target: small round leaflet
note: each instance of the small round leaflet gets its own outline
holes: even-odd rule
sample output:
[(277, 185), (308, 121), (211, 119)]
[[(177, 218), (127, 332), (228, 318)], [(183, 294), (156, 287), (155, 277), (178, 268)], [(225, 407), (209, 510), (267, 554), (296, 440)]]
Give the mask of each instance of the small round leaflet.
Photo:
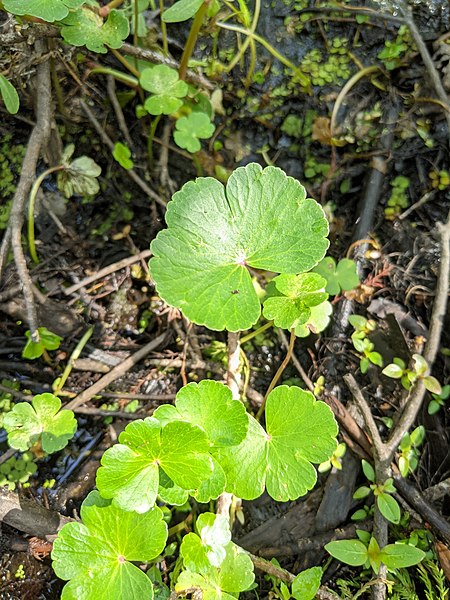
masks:
[(150, 261), (149, 268), (159, 294), (167, 303), (181, 309), (190, 320), (213, 330), (241, 331), (249, 328), (260, 318), (261, 308), (249, 269), (259, 269), (281, 273), (301, 273), (310, 270), (322, 259), (328, 247), (328, 225), (323, 210), (317, 202), (306, 197), (306, 191), (300, 183), (276, 167), (261, 168), (259, 164), (252, 163), (235, 170), (229, 179), (226, 188), (217, 180), (207, 177), (186, 183), (168, 205), (166, 216), (167, 229), (159, 233), (151, 246), (153, 257)]

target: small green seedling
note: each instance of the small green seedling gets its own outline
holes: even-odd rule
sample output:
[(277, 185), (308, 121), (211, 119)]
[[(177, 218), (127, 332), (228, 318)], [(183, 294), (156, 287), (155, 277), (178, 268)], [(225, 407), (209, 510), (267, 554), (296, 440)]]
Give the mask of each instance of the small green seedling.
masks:
[(352, 342), (355, 350), (362, 355), (360, 359), (360, 367), (362, 374), (366, 373), (371, 363), (380, 367), (383, 367), (383, 359), (380, 353), (374, 351), (374, 345), (367, 336), (376, 329), (376, 324), (373, 320), (369, 320), (359, 315), (350, 315), (348, 321), (355, 328), (355, 332), (351, 336)]
[(372, 467), (366, 460), (362, 461), (363, 470), (369, 482), (371, 482), (370, 486), (362, 486), (356, 490), (353, 496), (354, 499), (362, 499), (367, 497), (370, 493), (374, 494), (378, 508), (383, 516), (390, 522), (396, 524), (400, 522), (401, 513), (400, 506), (392, 495), (396, 492), (392, 478), (387, 479), (383, 484), (375, 484), (375, 473)]
[(131, 157), (131, 152), (129, 148), (124, 144), (120, 142), (117, 142), (114, 147), (113, 152), (113, 157), (124, 169), (128, 170), (133, 169), (134, 163)]
[(61, 159), (61, 168), (58, 172), (57, 177), (57, 182), (58, 188), (62, 191), (66, 198), (70, 198), (74, 195), (85, 196), (92, 196), (97, 194), (100, 190), (98, 179), (101, 173), (101, 168), (91, 157), (83, 156), (73, 159), (72, 158), (75, 148), (74, 144), (68, 144), (64, 150)]
[(174, 139), (178, 146), (189, 151), (191, 153), (195, 153), (201, 149), (200, 139), (205, 139), (209, 138), (213, 135), (215, 128), (208, 115), (202, 112), (192, 112), (187, 116), (183, 116), (176, 121), (174, 134)]
[(336, 449), (333, 453), (329, 460), (325, 461), (319, 465), (318, 470), (321, 474), (322, 473), (326, 472), (333, 468), (337, 470), (342, 470), (342, 459), (346, 452), (347, 447), (345, 443), (339, 443)]
[(445, 170), (433, 170), (429, 172), (429, 177), (431, 181), (431, 185), (433, 189), (444, 190), (450, 186), (450, 175), (448, 171), (444, 169)]
[(147, 112), (152, 115), (159, 115), (163, 114), (167, 115), (175, 113), (183, 104), (182, 98), (186, 96), (188, 92), (188, 86), (185, 81), (180, 80), (177, 71), (165, 65), (157, 65), (143, 70), (140, 77), (140, 84), (143, 89), (150, 92), (153, 95), (146, 99), (144, 106)]
[(8, 435), (9, 446), (18, 450), (25, 451), (39, 443), (43, 451), (50, 454), (58, 451), (65, 447), (74, 434), (77, 428), (77, 422), (72, 411), (61, 409), (61, 400), (49, 392), (34, 396), (32, 403), (22, 402), (16, 404), (13, 408), (4, 418), (4, 427)]
[(16, 114), (19, 109), (20, 101), (19, 96), (15, 88), (8, 80), (4, 75), (0, 74), (0, 94), (7, 110), (11, 114)]
[(407, 193), (410, 183), (409, 178), (402, 176), (398, 176), (391, 182), (392, 192), (387, 202), (387, 206), (384, 211), (386, 220), (393, 220), (404, 210), (409, 206), (409, 198)]
[(412, 357), (414, 365), (412, 369), (407, 368), (405, 362), (398, 358), (394, 358), (392, 363), (388, 365), (383, 369), (382, 373), (388, 377), (395, 379), (400, 379), (403, 387), (407, 390), (409, 390), (413, 384), (420, 380), (422, 380), (427, 390), (434, 394), (438, 395), (443, 392), (441, 386), (437, 379), (429, 374), (430, 370), (428, 364), (422, 355), (414, 354)]
[(175, 589), (177, 593), (182, 594), (188, 590), (197, 589), (202, 591), (204, 597), (219, 597), (223, 599), (231, 600), (235, 594), (248, 589), (254, 582), (253, 564), (247, 553), (231, 541), (231, 533), (228, 520), (221, 516), (210, 513), (204, 513), (199, 516), (196, 525), (197, 533), (188, 533), (183, 539), (180, 550), (185, 569), (178, 578)]
[(428, 406), (428, 414), (431, 415), (435, 414), (439, 411), (441, 407), (445, 406), (445, 402), (450, 396), (450, 385), (444, 385), (440, 394), (432, 394), (432, 399)]
[(400, 455), (398, 457), (398, 464), (400, 472), (403, 477), (407, 477), (409, 473), (414, 472), (418, 465), (418, 460), (420, 455), (419, 446), (421, 446), (425, 438), (426, 432), (424, 426), (419, 426), (410, 433), (406, 433), (403, 437), (400, 443), (399, 448)]
[(163, 512), (156, 506), (144, 514), (123, 510), (109, 500), (103, 499), (97, 491), (92, 491), (82, 503), (80, 514), (81, 522), (68, 523), (63, 527), (54, 543), (52, 553), (53, 567), (57, 576), (64, 580), (71, 580), (64, 587), (61, 598), (67, 600), (78, 598), (94, 598), (98, 600), (108, 600), (128, 597), (137, 598), (153, 598), (153, 587), (150, 579), (135, 563), (151, 562), (163, 551), (167, 538), (167, 526), (163, 519)]
[(55, 350), (59, 348), (62, 338), (48, 330), (46, 327), (39, 327), (38, 330), (39, 338), (39, 342), (34, 342), (31, 337), (31, 333), (28, 329), (25, 333), (26, 338), (28, 340), (22, 352), (22, 357), (27, 359), (34, 360), (43, 355), (46, 350)]
[(345, 258), (340, 260), (337, 265), (335, 260), (331, 257), (325, 257), (313, 270), (314, 272), (319, 274), (326, 279), (327, 283), (325, 290), (329, 295), (337, 295), (342, 291), (348, 291), (358, 286), (360, 282), (359, 277), (357, 273), (355, 260)]
[(33, 453), (29, 452), (25, 452), (19, 457), (13, 456), (0, 465), (0, 486), (7, 486), (10, 491), (15, 489), (17, 483), (26, 484), (31, 476), (37, 471), (37, 467), (34, 461)]

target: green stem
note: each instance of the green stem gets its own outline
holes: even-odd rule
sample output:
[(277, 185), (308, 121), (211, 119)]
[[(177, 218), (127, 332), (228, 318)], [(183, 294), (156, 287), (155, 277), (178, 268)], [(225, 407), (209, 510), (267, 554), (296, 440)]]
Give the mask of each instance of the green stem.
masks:
[(261, 416), (264, 410), (268, 395), (273, 390), (281, 376), (288, 364), (292, 355), (295, 341), (296, 337), (294, 327), (290, 332), (290, 339), (288, 349), (286, 355), (284, 359), (271, 382), (268, 389), (263, 402), (257, 413), (256, 417), (257, 421)]
[[(253, 42), (253, 38), (251, 36), (247, 36), (244, 42), (238, 52), (230, 63), (227, 65), (226, 72), (230, 72), (238, 63), (245, 52), (250, 43)], [(253, 18), (249, 31), (253, 34), (255, 33), (259, 18), (261, 6), (261, 0), (255, 0), (255, 6)]]
[(291, 61), (280, 53), (263, 38), (257, 34), (248, 29), (245, 29), (234, 25), (230, 25), (223, 22), (217, 22), (218, 27), (246, 35), (253, 39), (262, 45), (278, 60), (283, 64), (292, 70), (295, 75), (298, 79), (301, 86), (305, 87), (306, 89), (310, 89), (311, 85), (310, 79), (300, 71), (300, 69), (294, 65)]
[(157, 115), (153, 120), (151, 125), (147, 142), (147, 148), (148, 162), (151, 169), (153, 162), (153, 142), (155, 135), (157, 127), (161, 119), (162, 115)]
[(91, 336), (93, 332), (93, 327), (90, 327), (85, 333), (81, 339), (78, 343), (69, 359), (67, 364), (61, 377), (57, 381), (57, 385), (53, 389), (54, 394), (57, 395), (59, 394), (66, 382), (76, 361), (79, 357), (83, 349), (87, 343)]
[[(163, 53), (165, 56), (169, 56), (168, 42), (167, 35), (167, 27), (165, 21), (164, 22), (162, 18), (160, 18), (160, 22), (162, 38), (163, 49)], [(160, 0), (159, 4), (160, 8), (160, 16), (162, 17), (164, 10), (164, 0)]]
[(189, 61), (193, 53), (198, 36), (203, 20), (209, 6), (210, 0), (204, 0), (203, 4), (200, 7), (195, 15), (183, 53), (181, 58), (179, 70), (179, 78), (183, 80), (185, 79)]
[(34, 214), (35, 198), (36, 200), (37, 193), (44, 179), (51, 173), (62, 170), (65, 168), (62, 164), (48, 169), (41, 174), (36, 180), (31, 188), (28, 207), (28, 244), (31, 258), (35, 264), (39, 264), (39, 259), (37, 255), (35, 243)]
[(109, 75), (113, 76), (116, 80), (120, 81), (131, 87), (137, 87), (139, 84), (139, 80), (135, 77), (126, 74), (115, 69), (104, 67), (95, 67), (89, 71), (88, 76), (98, 73), (99, 74)]
[(257, 329), (242, 337), (240, 341), (241, 345), (252, 339), (261, 333), (265, 331), (274, 325), (273, 321), (270, 321), (265, 324)]

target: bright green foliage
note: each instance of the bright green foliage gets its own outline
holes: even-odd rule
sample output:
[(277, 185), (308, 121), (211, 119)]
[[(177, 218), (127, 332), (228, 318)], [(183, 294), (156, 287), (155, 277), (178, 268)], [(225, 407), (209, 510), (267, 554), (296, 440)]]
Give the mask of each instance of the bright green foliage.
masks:
[(414, 472), (418, 465), (418, 461), (420, 454), (419, 447), (424, 441), (426, 432), (424, 426), (418, 426), (410, 434), (406, 433), (403, 437), (400, 443), (399, 448), (400, 455), (398, 459), (398, 463), (400, 472), (403, 477), (407, 477), (410, 472)]
[(51, 23), (62, 20), (69, 14), (69, 10), (76, 9), (82, 5), (85, 0), (3, 0), (3, 7), (8, 11), (16, 15), (30, 15)]
[(200, 112), (192, 112), (192, 113), (177, 120), (175, 125), (176, 129), (174, 132), (174, 139), (178, 146), (192, 153), (199, 151), (202, 148), (199, 139), (207, 139), (213, 135), (215, 128), (214, 124), (210, 120), (207, 114)]
[(404, 62), (406, 53), (412, 49), (413, 45), (410, 32), (407, 25), (401, 25), (395, 40), (385, 40), (385, 47), (378, 53), (378, 57), (383, 63), (387, 70), (393, 70), (401, 66)]
[(337, 470), (342, 470), (342, 459), (346, 452), (346, 444), (342, 442), (341, 444), (340, 442), (330, 458), (319, 465), (318, 470), (321, 473), (327, 472), (332, 467)]
[(59, 348), (62, 338), (59, 336), (53, 333), (44, 327), (39, 327), (38, 330), (39, 338), (40, 342), (34, 342), (31, 337), (31, 333), (28, 329), (25, 333), (26, 338), (28, 340), (22, 352), (22, 357), (32, 360), (39, 358), (43, 354), (45, 350), (55, 350)]
[(431, 185), (433, 189), (438, 189), (442, 191), (443, 190), (449, 187), (450, 183), (450, 174), (447, 170), (443, 169), (438, 171), (438, 170), (433, 169), (428, 174), (431, 181)]
[(274, 278), (273, 283), (272, 291), (264, 302), (263, 315), (269, 320), (274, 320), (274, 324), (278, 327), (289, 329), (305, 324), (311, 318), (311, 308), (319, 305), (328, 299), (328, 295), (325, 291), (326, 279), (315, 273), (304, 273), (297, 275), (282, 274)]
[(363, 374), (367, 372), (370, 363), (374, 364), (380, 367), (383, 367), (383, 359), (380, 353), (374, 351), (374, 345), (367, 336), (370, 333), (376, 329), (376, 325), (374, 321), (370, 320), (358, 315), (350, 315), (348, 321), (355, 328), (355, 332), (351, 336), (352, 342), (355, 349), (362, 355), (360, 361), (360, 369)]
[[(366, 486), (362, 486), (357, 489), (352, 497), (355, 499), (361, 499), (365, 498), (373, 491), (379, 510), (388, 521), (397, 524), (400, 522), (401, 512), (400, 507), (397, 502), (392, 496), (396, 491), (392, 478), (387, 479), (383, 484), (376, 484), (375, 479), (375, 473), (371, 465), (363, 459), (362, 464), (364, 473), (371, 484), (370, 487)], [(353, 515), (352, 519), (355, 519), (355, 515)]]
[(303, 571), (297, 575), (292, 583), (292, 597), (298, 600), (313, 600), (320, 586), (323, 572), (321, 567), (313, 567)]
[(249, 588), (254, 580), (253, 565), (249, 555), (231, 541), (231, 534), (228, 522), (224, 517), (210, 513), (203, 513), (198, 519), (196, 525), (198, 533), (190, 533), (184, 537), (180, 550), (184, 565), (186, 570), (180, 574), (175, 587), (176, 592), (180, 594), (190, 588), (197, 588), (202, 591), (202, 600), (233, 600), (236, 594)]
[(340, 294), (341, 290), (346, 291), (350, 290), (358, 286), (360, 282), (357, 272), (355, 261), (345, 258), (340, 260), (336, 266), (336, 261), (331, 257), (326, 257), (314, 268), (314, 272), (319, 274), (326, 279), (327, 283), (325, 290), (328, 294), (333, 295)]
[(62, 579), (71, 581), (64, 587), (61, 600), (128, 600), (132, 598), (140, 598), (153, 599), (153, 587), (149, 577), (132, 562), (149, 562), (157, 557), (163, 550), (167, 539), (167, 527), (163, 519), (163, 512), (156, 506), (143, 515), (132, 512), (126, 512), (100, 496), (98, 492), (92, 491), (81, 506), (81, 522), (68, 523), (63, 527), (54, 543), (52, 552), (53, 566), (56, 575)]
[(185, 490), (194, 490), (205, 480), (209, 478), (213, 470), (213, 462), (209, 453), (209, 442), (204, 431), (198, 427), (182, 421), (171, 422), (163, 427), (155, 418), (147, 418), (129, 424), (119, 436), (119, 442), (104, 453), (101, 462), (102, 466), (97, 472), (97, 487), (104, 498), (114, 498), (117, 504), (125, 510), (132, 510), (142, 513), (154, 506), (158, 492), (160, 473), (160, 468), (174, 484)]
[(348, 40), (340, 38), (335, 38), (330, 46), (328, 56), (324, 56), (320, 49), (315, 48), (306, 53), (300, 65), (300, 70), (311, 77), (312, 85), (323, 86), (335, 83), (339, 83), (349, 78), (351, 73), (351, 64), (346, 45)]
[(298, 324), (295, 328), (295, 335), (298, 337), (306, 337), (311, 333), (318, 333), (326, 329), (330, 321), (330, 318), (333, 310), (330, 302), (326, 301), (318, 305), (310, 307), (310, 315), (305, 324)]
[(114, 147), (113, 156), (115, 159), (124, 169), (128, 170), (133, 168), (134, 163), (131, 157), (131, 152), (129, 148), (124, 144), (120, 142), (117, 142)]
[(294, 179), (275, 167), (262, 168), (255, 163), (234, 170), (228, 181), (226, 188), (217, 180), (210, 178), (199, 178), (194, 182), (189, 182), (173, 196), (166, 213), (168, 229), (160, 232), (151, 245), (153, 256), (149, 264), (151, 275), (162, 298), (168, 303), (181, 309), (188, 318), (211, 329), (235, 331), (249, 329), (258, 319), (261, 312), (260, 303), (247, 266), (282, 273), (302, 273), (316, 265), (326, 252), (328, 227), (322, 208), (313, 199), (307, 199), (304, 188)]
[(0, 465), (0, 487), (7, 486), (9, 490), (14, 490), (16, 486), (16, 483), (26, 484), (30, 477), (37, 471), (37, 467), (33, 460), (33, 456), (31, 452), (24, 452), (21, 457), (17, 458), (14, 456), (9, 459)]
[(387, 202), (387, 206), (384, 211), (386, 220), (393, 220), (405, 210), (409, 205), (409, 198), (407, 193), (410, 183), (409, 177), (401, 176), (397, 176), (391, 183), (392, 191), (390, 197)]
[(7, 110), (11, 114), (16, 114), (19, 109), (20, 102), (18, 94), (15, 88), (8, 80), (4, 75), (0, 74), (0, 94)]
[(89, 50), (99, 53), (107, 53), (107, 47), (116, 49), (121, 47), (124, 40), (129, 36), (129, 22), (122, 12), (115, 10), (110, 11), (105, 22), (96, 12), (85, 6), (70, 14), (62, 20), (61, 35), (66, 42), (74, 46), (81, 46), (85, 45)]
[(302, 496), (315, 485), (317, 474), (311, 463), (320, 463), (330, 458), (337, 446), (336, 437), (338, 429), (331, 411), (325, 403), (315, 400), (312, 394), (297, 387), (279, 386), (270, 393), (267, 399), (265, 414), (267, 434), (254, 418), (248, 415), (249, 425), (247, 436), (239, 446), (221, 449), (218, 453), (218, 458), (227, 475), (227, 490), (244, 499), (254, 499), (263, 493), (265, 485), (270, 496), (279, 501), (285, 501)]
[(173, 23), (185, 21), (189, 19), (195, 15), (202, 4), (204, 0), (179, 0), (169, 8), (170, 9), (165, 10), (162, 16), (162, 20), (167, 23)]
[(77, 428), (77, 422), (72, 411), (61, 409), (61, 400), (49, 392), (34, 396), (31, 405), (26, 402), (21, 402), (15, 405), (11, 411), (4, 418), (4, 426), (8, 434), (8, 443), (13, 448), (23, 451), (28, 449), (39, 441), (43, 450), (49, 454), (60, 450), (65, 447), (74, 434)]
[(181, 99), (187, 95), (189, 89), (187, 84), (179, 78), (177, 71), (165, 65), (158, 65), (145, 69), (141, 72), (140, 84), (143, 89), (152, 93), (153, 95), (146, 99), (144, 106), (148, 113), (154, 115), (166, 114), (167, 115), (174, 113), (181, 107), (183, 103)]
[(450, 385), (444, 385), (440, 394), (432, 394), (432, 399), (429, 404), (427, 410), (430, 415), (436, 414), (440, 409), (442, 407), (445, 405), (445, 401), (450, 397)]
[(334, 541), (327, 544), (325, 548), (333, 557), (352, 566), (371, 566), (377, 575), (381, 563), (383, 563), (390, 569), (394, 569), (408, 567), (417, 564), (425, 557), (425, 553), (421, 550), (413, 546), (406, 544), (389, 544), (381, 549), (373, 536), (370, 540), (368, 547), (362, 542), (358, 540), (348, 540)]
[(414, 363), (412, 369), (407, 368), (405, 362), (397, 357), (393, 359), (393, 363), (390, 364), (381, 372), (388, 377), (401, 380), (402, 386), (408, 391), (411, 387), (411, 386), (419, 380), (422, 380), (427, 390), (434, 394), (440, 394), (442, 391), (440, 384), (436, 378), (430, 375), (429, 367), (422, 355), (414, 354), (412, 358)]
[(99, 189), (98, 177), (101, 173), (101, 167), (92, 159), (86, 156), (82, 156), (72, 160), (72, 156), (75, 150), (74, 144), (68, 144), (64, 150), (61, 160), (64, 169), (58, 172), (57, 177), (57, 182), (58, 188), (62, 191), (66, 198), (71, 198), (74, 194), (82, 196), (92, 196), (98, 193)]

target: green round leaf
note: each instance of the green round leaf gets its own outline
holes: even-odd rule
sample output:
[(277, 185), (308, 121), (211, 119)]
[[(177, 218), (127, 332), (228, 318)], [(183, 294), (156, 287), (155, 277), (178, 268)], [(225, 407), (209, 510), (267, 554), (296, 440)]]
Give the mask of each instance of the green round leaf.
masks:
[(154, 255), (149, 264), (150, 271), (161, 297), (168, 303), (181, 309), (188, 318), (211, 329), (235, 331), (248, 329), (258, 320), (261, 311), (259, 299), (254, 289), (248, 267), (283, 273), (297, 273), (307, 271), (322, 258), (328, 246), (328, 225), (322, 209), (314, 200), (306, 199), (305, 190), (298, 182), (276, 167), (262, 168), (255, 163), (235, 170), (229, 179), (226, 188), (219, 182), (211, 178), (201, 178), (187, 184), (175, 194), (166, 211), (167, 230), (160, 232), (150, 247)]
[(307, 337), (311, 332), (316, 334), (326, 329), (330, 321), (330, 318), (333, 311), (331, 303), (326, 301), (318, 305), (310, 307), (310, 315), (305, 324), (300, 324), (295, 327), (295, 335), (298, 337)]
[(177, 71), (165, 65), (158, 65), (143, 70), (140, 77), (140, 84), (142, 88), (154, 94), (145, 101), (144, 105), (146, 110), (152, 115), (171, 114), (175, 112), (181, 107), (183, 103), (180, 99), (185, 97), (188, 92), (188, 85), (184, 81), (180, 80)]
[(335, 295), (339, 294), (341, 290), (347, 291), (357, 287), (360, 283), (356, 268), (356, 264), (353, 260), (344, 258), (340, 260), (337, 266), (335, 260), (331, 257), (325, 257), (314, 269), (315, 272), (323, 276), (327, 280), (326, 292), (331, 295)]
[(152, 600), (153, 596), (152, 583), (145, 573), (131, 562), (147, 562), (157, 557), (163, 550), (167, 539), (167, 527), (163, 519), (163, 512), (156, 507), (142, 515), (132, 512), (126, 512), (101, 497), (97, 491), (90, 493), (83, 503), (81, 510), (82, 522), (67, 523), (60, 531), (54, 543), (52, 552), (53, 568), (59, 578), (71, 581), (63, 588), (62, 600), (89, 600), (93, 598), (97, 600), (128, 600), (132, 598), (144, 598)]
[(12, 410), (5, 415), (3, 425), (8, 434), (8, 442), (11, 447), (26, 452), (35, 442), (40, 441), (43, 450), (49, 454), (60, 450), (65, 447), (74, 434), (77, 428), (77, 422), (71, 410), (61, 410), (61, 400), (49, 392), (34, 396), (31, 405), (26, 402), (22, 402), (15, 405)]
[(382, 370), (382, 374), (383, 374), (388, 377), (396, 379), (402, 378), (404, 370), (399, 366), (393, 363), (388, 365)]
[(30, 15), (51, 23), (64, 19), (69, 13), (69, 9), (75, 9), (81, 6), (85, 0), (4, 0), (3, 5), (6, 10), (16, 15)]
[(61, 35), (67, 43), (76, 46), (81, 46), (85, 45), (89, 50), (99, 53), (107, 53), (107, 47), (116, 49), (121, 47), (124, 40), (129, 36), (129, 23), (127, 18), (121, 11), (115, 10), (110, 11), (105, 21), (95, 12), (88, 6), (84, 6), (75, 12), (70, 12), (62, 21)]
[(213, 135), (215, 128), (208, 115), (201, 112), (193, 112), (187, 116), (182, 117), (177, 120), (175, 125), (176, 129), (174, 133), (174, 139), (178, 146), (189, 151), (189, 152), (194, 153), (201, 149), (201, 145), (198, 139), (207, 139)]

